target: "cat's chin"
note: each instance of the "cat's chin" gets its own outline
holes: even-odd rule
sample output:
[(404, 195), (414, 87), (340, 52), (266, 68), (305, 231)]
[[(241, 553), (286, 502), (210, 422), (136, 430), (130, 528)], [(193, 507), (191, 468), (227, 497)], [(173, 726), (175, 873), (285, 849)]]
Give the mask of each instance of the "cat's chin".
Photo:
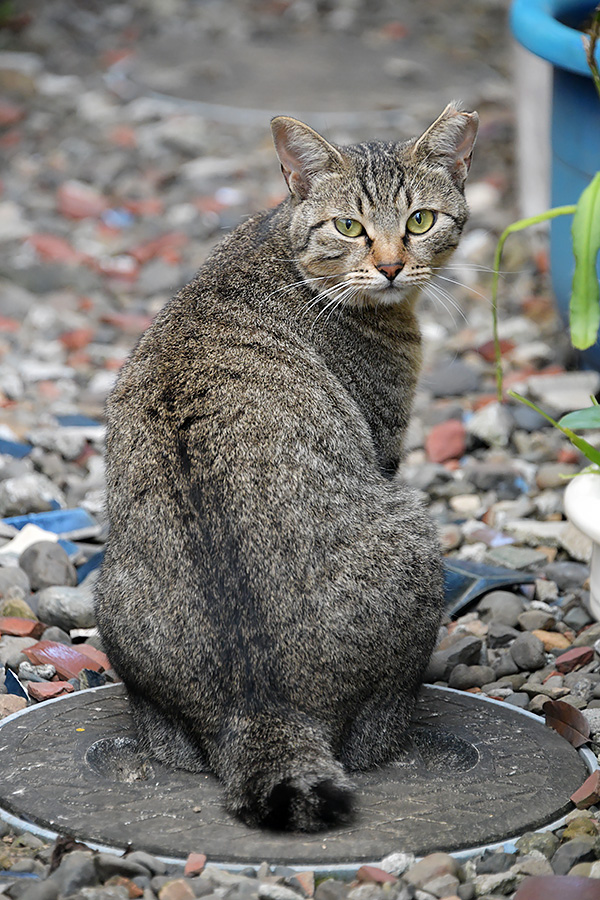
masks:
[(377, 286), (367, 290), (363, 290), (353, 298), (352, 305), (359, 306), (368, 306), (372, 307), (381, 306), (390, 306), (402, 304), (413, 301), (417, 296), (419, 292), (419, 288), (414, 285), (390, 285), (382, 287)]

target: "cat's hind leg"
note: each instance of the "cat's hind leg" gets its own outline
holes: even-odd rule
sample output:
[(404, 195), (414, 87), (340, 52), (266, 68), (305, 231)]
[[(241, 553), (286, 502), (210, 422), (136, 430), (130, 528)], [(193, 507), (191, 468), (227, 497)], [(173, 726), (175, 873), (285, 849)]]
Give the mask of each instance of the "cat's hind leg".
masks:
[(409, 727), (416, 700), (416, 692), (392, 698), (379, 696), (371, 699), (363, 708), (352, 722), (342, 742), (339, 753), (339, 759), (349, 771), (366, 771), (391, 761), (401, 753), (404, 746), (404, 737)]
[(128, 691), (131, 712), (138, 734), (140, 750), (168, 766), (195, 772), (207, 771), (209, 767), (205, 757), (200, 748), (182, 722), (167, 714), (161, 709), (141, 695)]

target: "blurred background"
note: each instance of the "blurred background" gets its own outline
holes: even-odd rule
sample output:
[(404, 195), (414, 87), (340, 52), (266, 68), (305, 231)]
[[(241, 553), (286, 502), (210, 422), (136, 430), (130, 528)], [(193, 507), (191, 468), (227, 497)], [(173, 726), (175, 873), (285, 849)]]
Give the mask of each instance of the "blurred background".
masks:
[[(78, 412), (101, 419), (104, 399), (135, 340), (172, 293), (191, 277), (221, 235), (247, 215), (282, 200), (285, 190), (270, 138), (269, 119), (275, 113), (296, 114), (336, 142), (410, 137), (422, 131), (452, 98), (481, 113), (481, 128), (468, 187), (472, 215), (456, 265), (465, 262), (433, 303), (424, 302), (424, 328), (434, 357), (490, 338), (489, 273), (496, 236), (519, 212), (515, 157), (515, 51), (508, 27), (508, 0), (368, 0), (52, 0), (5, 0), (0, 6), (0, 146), (3, 158), (0, 204), (0, 421), (20, 440), (33, 426)], [(526, 306), (544, 326), (553, 319), (546, 297), (544, 252), (528, 257), (522, 240), (514, 242), (505, 267), (517, 270), (504, 301), (507, 320)]]

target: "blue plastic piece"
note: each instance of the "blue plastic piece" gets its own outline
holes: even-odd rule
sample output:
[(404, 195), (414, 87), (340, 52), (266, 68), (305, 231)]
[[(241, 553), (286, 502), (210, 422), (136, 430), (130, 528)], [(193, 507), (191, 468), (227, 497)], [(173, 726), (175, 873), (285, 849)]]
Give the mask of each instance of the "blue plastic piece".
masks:
[(81, 554), (81, 552), (79, 547), (73, 541), (59, 539), (57, 543), (64, 549), (68, 556), (71, 561)]
[(92, 556), (88, 561), (77, 568), (78, 584), (81, 584), (84, 579), (94, 570), (100, 566), (104, 557), (104, 550), (101, 550)]
[(11, 525), (19, 530), (28, 524), (34, 524), (47, 531), (58, 534), (96, 526), (97, 524), (87, 511), (82, 508), (58, 509), (52, 511), (5, 518), (0, 521), (6, 524)]
[(93, 419), (82, 414), (69, 414), (67, 415), (57, 416), (56, 419), (60, 426), (67, 427), (98, 427), (101, 423)]
[[(512, 32), (520, 43), (538, 56), (553, 63), (552, 151), (552, 174), (551, 205), (558, 206), (574, 204), (600, 167), (600, 100), (594, 86), (586, 59), (581, 31), (574, 27), (584, 22), (596, 5), (595, 0), (513, 0), (510, 17)], [(551, 227), (551, 266), (553, 287), (561, 317), (567, 325), (574, 264), (571, 240), (571, 217), (563, 216), (553, 220)], [(600, 370), (600, 341), (581, 353), (582, 364)], [(600, 47), (596, 55), (600, 66)], [(600, 280), (600, 259), (598, 259), (598, 276)]]
[(489, 591), (503, 587), (526, 584), (535, 581), (535, 575), (526, 572), (488, 565), (467, 560), (448, 557), (444, 559), (444, 588), (446, 613), (451, 617), (455, 617), (459, 612)]
[(26, 457), (33, 449), (30, 444), (16, 442), (0, 438), (0, 455), (7, 455), (19, 459)]
[(21, 697), (26, 700), (30, 699), (25, 689), (20, 681), (13, 671), (10, 668), (6, 667), (5, 672), (5, 687), (7, 693)]

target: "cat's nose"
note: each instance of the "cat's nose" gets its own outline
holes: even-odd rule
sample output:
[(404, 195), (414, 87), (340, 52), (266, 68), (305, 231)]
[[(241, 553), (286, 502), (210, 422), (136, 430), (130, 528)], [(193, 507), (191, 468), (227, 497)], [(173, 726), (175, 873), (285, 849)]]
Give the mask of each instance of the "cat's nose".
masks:
[(403, 268), (405, 263), (397, 261), (397, 262), (389, 264), (378, 264), (377, 269), (381, 272), (392, 282)]

